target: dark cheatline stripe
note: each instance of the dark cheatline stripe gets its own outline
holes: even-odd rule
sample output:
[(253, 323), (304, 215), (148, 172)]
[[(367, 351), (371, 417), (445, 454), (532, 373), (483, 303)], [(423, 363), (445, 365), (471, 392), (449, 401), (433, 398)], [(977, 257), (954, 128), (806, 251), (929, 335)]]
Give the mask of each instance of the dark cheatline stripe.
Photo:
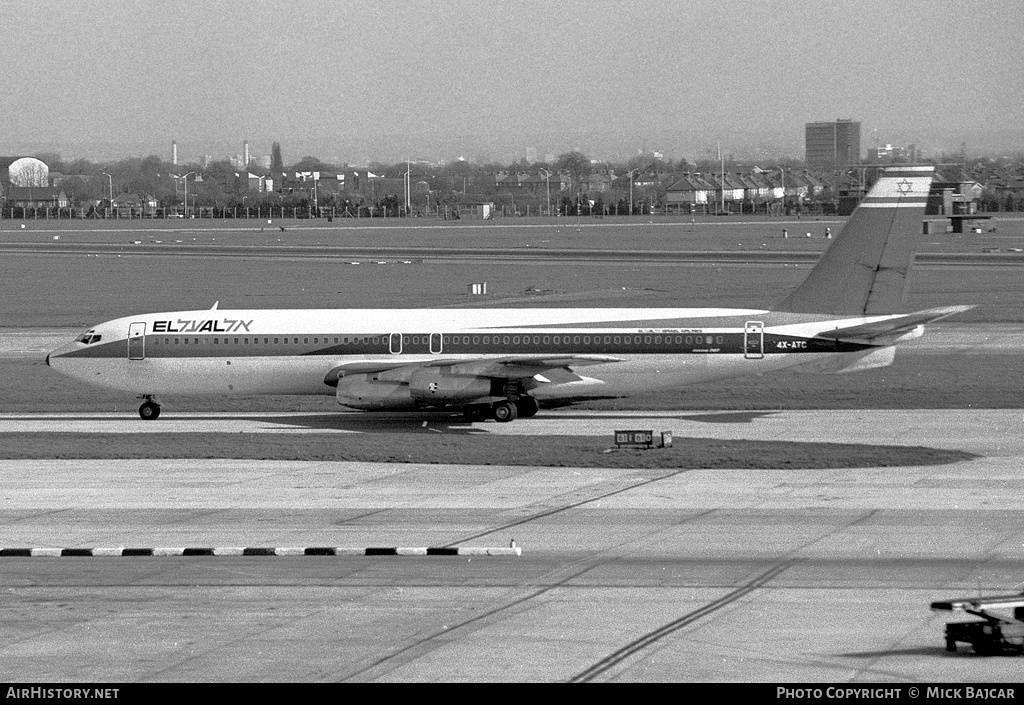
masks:
[(214, 555), (214, 548), (184, 548), (182, 555), (185, 556), (210, 556)]
[(124, 548), (121, 553), (122, 556), (153, 556), (155, 551), (151, 548)]
[(60, 555), (63, 557), (91, 557), (93, 554), (92, 549), (84, 548), (66, 548), (61, 550)]
[[(675, 332), (646, 333), (628, 332), (594, 334), (585, 332), (588, 326), (601, 326), (605, 324), (593, 323), (576, 326), (579, 330), (568, 333), (554, 333), (555, 329), (534, 328), (528, 333), (442, 333), (447, 340), (440, 352), (431, 352), (426, 334), (417, 336), (423, 342), (403, 346), (402, 354), (428, 357), (432, 355), (543, 355), (592, 354), (611, 355), (666, 354), (674, 355), (741, 354), (745, 351), (743, 331)], [(358, 344), (340, 345), (323, 344), (253, 345), (227, 343), (212, 345), (212, 336), (197, 336), (208, 344), (174, 345), (156, 344), (146, 336), (146, 358), (209, 359), (260, 357), (333, 356), (364, 358), (371, 355), (390, 355), (387, 335), (373, 336), (379, 341), (377, 345), (363, 346)], [(69, 353), (67, 357), (120, 358), (125, 356), (124, 340), (96, 345)], [(765, 332), (766, 347), (780, 341), (801, 341), (807, 343), (806, 347), (783, 346), (771, 352), (791, 354), (812, 351), (811, 347), (819, 343), (816, 338), (775, 334)], [(769, 318), (778, 314), (767, 314), (750, 320)], [(844, 352), (831, 348), (821, 352)], [(656, 329), (657, 320), (648, 322)], [(708, 351), (708, 345), (714, 345), (714, 351)], [(520, 343), (510, 342), (519, 337)]]
[(373, 547), (365, 548), (365, 555), (370, 556), (393, 556), (398, 555), (397, 548)]
[(458, 555), (458, 548), (452, 547), (433, 547), (435, 548), (427, 547), (427, 555), (438, 555), (447, 556)]
[(31, 548), (5, 548), (0, 550), (0, 557), (31, 557)]
[(244, 556), (272, 556), (276, 555), (276, 548), (258, 547), (249, 547), (243, 549), (242, 554)]
[(304, 555), (311, 556), (332, 556), (336, 555), (336, 549), (333, 547), (309, 547), (304, 549)]

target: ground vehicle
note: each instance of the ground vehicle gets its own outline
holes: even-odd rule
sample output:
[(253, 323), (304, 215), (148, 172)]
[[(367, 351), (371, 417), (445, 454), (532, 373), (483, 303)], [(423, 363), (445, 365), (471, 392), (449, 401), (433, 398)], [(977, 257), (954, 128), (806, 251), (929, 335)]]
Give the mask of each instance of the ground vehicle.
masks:
[[(958, 642), (969, 643), (977, 655), (1003, 655), (1024, 654), (1024, 594), (933, 602), (930, 609), (951, 611), (958, 610), (980, 617), (984, 621), (950, 622), (946, 624), (945, 637), (947, 651), (956, 652)], [(1012, 610), (1012, 616), (993, 614), (992, 610)]]

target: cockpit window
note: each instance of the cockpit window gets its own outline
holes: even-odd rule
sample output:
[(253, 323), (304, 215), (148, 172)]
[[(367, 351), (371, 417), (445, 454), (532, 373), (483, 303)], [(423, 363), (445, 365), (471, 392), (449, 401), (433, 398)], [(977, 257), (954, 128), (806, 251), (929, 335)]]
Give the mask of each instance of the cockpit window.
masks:
[(90, 330), (79, 337), (75, 341), (87, 344), (92, 344), (100, 341), (102, 336), (100, 334), (96, 334), (94, 331)]

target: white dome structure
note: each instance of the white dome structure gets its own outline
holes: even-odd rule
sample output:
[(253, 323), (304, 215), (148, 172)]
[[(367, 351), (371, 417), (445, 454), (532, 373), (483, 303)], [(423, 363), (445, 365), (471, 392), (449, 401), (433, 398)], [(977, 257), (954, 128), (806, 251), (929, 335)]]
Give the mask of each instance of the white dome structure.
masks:
[[(44, 162), (33, 157), (0, 157), (0, 169), (6, 169), (8, 173), (6, 181), (15, 186), (28, 187), (44, 187), (49, 185), (49, 168)], [(0, 172), (0, 180), (4, 177)]]

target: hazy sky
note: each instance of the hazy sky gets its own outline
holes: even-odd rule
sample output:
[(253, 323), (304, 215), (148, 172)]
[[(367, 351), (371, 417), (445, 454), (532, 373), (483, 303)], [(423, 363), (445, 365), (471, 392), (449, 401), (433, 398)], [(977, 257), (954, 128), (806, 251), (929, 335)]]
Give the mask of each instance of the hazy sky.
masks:
[(672, 156), (701, 157), (721, 141), (723, 150), (740, 153), (762, 147), (801, 157), (804, 122), (848, 117), (862, 121), (862, 144), (914, 142), (927, 150), (1024, 145), (1024, 8), (1018, 0), (675, 1), (458, 0), (313, 0), (160, 0), (0, 0), (5, 35), (0, 47), (4, 84), (0, 96), (0, 155), (39, 150), (92, 158), (154, 154), (168, 158), (171, 140), (177, 140), (183, 159), (234, 154), (248, 138), (254, 154), (268, 154), (272, 140), (281, 141), (286, 163), (307, 154), (357, 163), (366, 159), (489, 157), (503, 160), (522, 156), (526, 146), (557, 154), (579, 147), (592, 157), (634, 154), (638, 148), (660, 149)]

